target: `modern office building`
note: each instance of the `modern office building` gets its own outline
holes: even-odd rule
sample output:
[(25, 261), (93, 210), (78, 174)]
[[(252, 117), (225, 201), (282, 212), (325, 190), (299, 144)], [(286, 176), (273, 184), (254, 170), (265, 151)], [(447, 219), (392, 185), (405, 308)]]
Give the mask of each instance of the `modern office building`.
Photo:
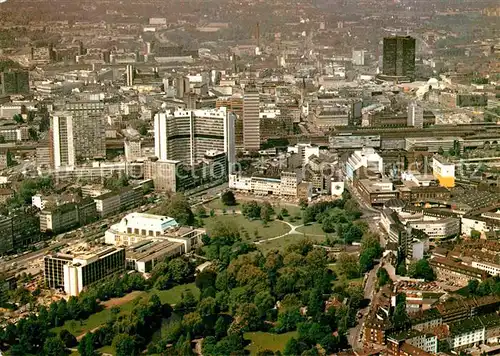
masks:
[(30, 90), (29, 77), (29, 71), (25, 70), (13, 70), (0, 73), (0, 95), (26, 94), (28, 94)]
[(71, 296), (78, 296), (85, 287), (115, 273), (124, 272), (126, 265), (125, 252), (124, 248), (106, 247), (97, 251), (83, 254), (52, 254), (44, 257), (44, 276), (47, 286), (51, 288), (59, 288), (64, 289), (65, 293)]
[(23, 249), (27, 247), (31, 244), (39, 241), (41, 236), (40, 231), (40, 223), (38, 217), (30, 214), (19, 213), (4, 216), (0, 215), (0, 254)]
[(408, 105), (407, 112), (407, 126), (418, 128), (423, 128), (424, 121), (423, 114), (423, 108), (418, 105), (417, 103), (413, 102), (412, 102)]
[(127, 268), (131, 270), (135, 270), (142, 273), (149, 273), (154, 268), (157, 263), (163, 262), (166, 258), (175, 257), (184, 254), (184, 244), (180, 242), (164, 241), (145, 240), (132, 245), (128, 249), (127, 247), (126, 254)]
[(129, 187), (124, 187), (119, 190), (103, 194), (94, 198), (96, 205), (97, 213), (102, 217), (113, 215), (140, 205), (143, 196), (141, 187), (135, 187), (127, 186)]
[(386, 37), (383, 41), (383, 68), (382, 72), (384, 77), (391, 80), (412, 81), (415, 79), (415, 48), (416, 43), (415, 38), (408, 36), (395, 36), (393, 37)]
[(131, 86), (133, 86), (133, 83), (135, 71), (134, 66), (129, 64), (129, 65), (126, 66), (126, 85), (130, 87)]
[(87, 198), (77, 203), (72, 202), (56, 206), (52, 209), (43, 209), (40, 214), (40, 232), (51, 232), (54, 234), (58, 234), (76, 227), (85, 225), (93, 221), (97, 220), (96, 202), (91, 198)]
[(202, 161), (207, 151), (214, 150), (228, 153), (231, 152), (234, 157), (234, 116), (227, 114), (226, 108), (222, 107), (218, 109), (198, 110), (177, 110), (173, 112), (165, 112), (156, 114), (154, 119), (155, 131), (155, 156), (161, 161), (174, 160), (179, 161), (192, 166)]
[(356, 170), (363, 168), (374, 172), (383, 173), (383, 158), (372, 148), (367, 147), (360, 150), (355, 150), (347, 160), (346, 165), (346, 176), (349, 180), (353, 180), (354, 176)]
[(260, 95), (258, 90), (253, 86), (245, 89), (243, 101), (243, 145), (245, 150), (256, 151), (260, 149), (261, 132), (260, 127), (260, 118), (259, 114), (260, 106)]
[(106, 158), (105, 129), (104, 118), (100, 116), (73, 116), (68, 112), (54, 114), (51, 118), (49, 138), (49, 153), (53, 168), (66, 167), (71, 167), (87, 159)]

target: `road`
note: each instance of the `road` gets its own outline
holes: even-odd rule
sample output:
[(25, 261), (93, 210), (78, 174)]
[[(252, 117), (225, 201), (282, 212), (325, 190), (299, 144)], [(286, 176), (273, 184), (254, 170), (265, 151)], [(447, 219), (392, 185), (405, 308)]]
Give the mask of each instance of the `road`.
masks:
[(364, 295), (365, 299), (369, 299), (370, 301), (369, 305), (365, 308), (360, 310), (362, 317), (358, 320), (358, 324), (354, 327), (349, 330), (348, 337), (349, 344), (351, 345), (354, 350), (363, 350), (363, 343), (359, 341), (363, 326), (367, 315), (368, 315), (372, 302), (373, 297), (375, 294), (375, 288), (377, 279), (376, 274), (381, 265), (377, 265), (376, 267), (369, 272), (366, 281), (364, 289)]
[[(77, 229), (67, 232), (58, 235), (50, 241), (47, 241), (50, 245), (39, 250), (27, 253), (11, 259), (0, 262), (0, 271), (6, 271), (13, 267), (14, 262), (16, 265), (16, 269), (20, 267), (28, 267), (29, 263), (33, 261), (41, 258), (49, 252), (61, 247), (72, 245), (83, 241), (88, 237), (97, 233), (97, 229), (104, 224), (108, 224), (109, 225), (118, 222), (122, 217), (131, 212), (149, 210), (158, 206), (161, 202), (153, 204), (146, 204), (130, 210), (85, 226), (85, 230), (94, 230), (90, 234), (82, 236), (81, 235), (69, 238), (62, 238), (65, 236), (70, 235), (76, 231)], [(211, 187), (201, 191), (197, 191), (195, 195), (206, 194), (215, 196), (222, 190), (226, 189), (227, 183), (215, 187)], [(196, 204), (192, 204), (193, 208)]]

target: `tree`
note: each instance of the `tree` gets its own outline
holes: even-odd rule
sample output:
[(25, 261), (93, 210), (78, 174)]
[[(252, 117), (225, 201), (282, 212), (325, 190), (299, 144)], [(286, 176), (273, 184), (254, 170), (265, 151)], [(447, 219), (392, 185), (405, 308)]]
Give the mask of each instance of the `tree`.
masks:
[(289, 216), (289, 212), (286, 208), (282, 208), (280, 213), (283, 217), (287, 217)]
[(469, 294), (473, 295), (476, 294), (477, 290), (479, 286), (479, 281), (476, 279), (472, 279), (468, 281), (468, 283), (467, 287)]
[(79, 352), (81, 356), (94, 356), (97, 354), (95, 349), (95, 345), (94, 334), (90, 332), (86, 334), (85, 335), (81, 340), (78, 347), (78, 352)]
[(349, 279), (357, 278), (359, 275), (359, 270), (360, 270), (357, 258), (355, 256), (345, 253), (341, 253), (338, 258), (337, 266), (339, 273)]
[(211, 287), (215, 287), (215, 284), (217, 276), (216, 272), (210, 269), (206, 268), (205, 269), (197, 274), (195, 279), (195, 283), (197, 287), (201, 290)]
[(47, 356), (66, 356), (66, 348), (63, 342), (60, 338), (56, 337), (49, 337), (45, 342), (43, 349), (43, 354)]
[(323, 313), (324, 309), (324, 302), (322, 296), (322, 294), (320, 290), (316, 288), (310, 291), (309, 298), (307, 305), (307, 314), (317, 320), (319, 316)]
[(134, 356), (138, 354), (136, 349), (136, 345), (135, 338), (127, 334), (119, 334), (114, 337), (112, 344), (115, 350), (117, 356)]
[(76, 337), (67, 330), (66, 329), (62, 329), (59, 334), (59, 337), (67, 348), (71, 348), (77, 345), (78, 343)]
[(194, 215), (188, 202), (184, 195), (180, 194), (175, 194), (174, 196), (164, 202), (160, 209), (161, 215), (166, 215), (173, 218), (181, 225), (190, 226), (194, 224)]
[(378, 269), (377, 274), (378, 282), (378, 286), (381, 287), (389, 283), (390, 283), (391, 280), (389, 275), (386, 269), (382, 267)]
[(408, 269), (408, 273), (410, 277), (415, 278), (422, 278), (426, 280), (427, 281), (431, 281), (435, 280), (436, 276), (435, 272), (434, 271), (431, 267), (427, 259), (422, 259), (418, 261), (411, 264), (410, 265)]
[(222, 193), (221, 198), (222, 203), (227, 206), (232, 206), (236, 205), (236, 201), (234, 193), (231, 191), (229, 190)]
[(23, 117), (19, 114), (15, 114), (13, 117), (13, 119), (17, 124), (21, 124), (24, 123)]
[(199, 205), (196, 209), (196, 214), (200, 219), (208, 217), (207, 216), (207, 212), (203, 205)]
[(393, 327), (397, 330), (406, 330), (411, 324), (409, 317), (406, 310), (406, 298), (404, 294), (400, 293), (396, 299), (396, 306), (392, 318)]
[(274, 210), (269, 202), (264, 202), (262, 206), (261, 207), (260, 217), (262, 221), (267, 222), (269, 222), (270, 221), (273, 214), (274, 214)]
[(353, 242), (360, 241), (363, 235), (363, 232), (360, 227), (354, 224), (350, 224), (347, 229), (344, 233), (344, 239), (347, 244), (351, 244)]
[(36, 130), (34, 128), (30, 127), (28, 130), (29, 138), (30, 136), (31, 140), (36, 141), (38, 140), (38, 134)]
[(242, 205), (242, 213), (246, 218), (254, 220), (256, 219), (260, 219), (261, 217), (261, 206), (255, 201), (251, 201)]
[(480, 239), (481, 237), (481, 232), (476, 230), (471, 230), (471, 234), (470, 235), (472, 239)]
[(171, 280), (175, 283), (180, 284), (187, 282), (189, 278), (193, 275), (194, 271), (194, 267), (191, 263), (187, 261), (182, 258), (176, 258), (168, 262), (168, 269)]
[(300, 342), (295, 338), (291, 338), (286, 344), (283, 353), (284, 356), (291, 356), (302, 355), (302, 353), (308, 349), (308, 347), (305, 343), (301, 342)]

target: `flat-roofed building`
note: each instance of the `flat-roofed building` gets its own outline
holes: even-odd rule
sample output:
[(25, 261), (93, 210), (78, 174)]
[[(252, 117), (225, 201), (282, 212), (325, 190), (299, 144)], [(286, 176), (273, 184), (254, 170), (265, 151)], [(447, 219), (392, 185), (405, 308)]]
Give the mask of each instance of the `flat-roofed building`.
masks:
[(127, 268), (133, 270), (143, 273), (149, 273), (154, 268), (156, 264), (165, 260), (165, 258), (179, 256), (186, 252), (184, 244), (180, 242), (164, 241), (145, 240), (130, 246), (126, 251)]
[(433, 158), (433, 173), (434, 177), (438, 180), (439, 185), (449, 188), (455, 187), (455, 164), (449, 161), (441, 155), (435, 155)]
[(472, 261), (472, 267), (485, 271), (489, 274), (493, 276), (497, 276), (500, 275), (500, 265), (492, 263), (480, 261)]
[(117, 224), (112, 225), (105, 233), (105, 243), (117, 246), (130, 246), (147, 240), (179, 242), (184, 245), (183, 252), (189, 252), (193, 248), (200, 245), (202, 236), (206, 233), (204, 229), (196, 229), (189, 227), (179, 227), (179, 224), (172, 218), (165, 216), (140, 213), (132, 213), (127, 215)]
[(99, 250), (82, 254), (52, 254), (44, 257), (44, 277), (47, 284), (50, 288), (64, 288), (65, 293), (71, 296), (78, 296), (85, 287), (115, 273), (124, 271), (126, 266), (125, 261), (125, 252), (124, 248), (106, 247)]
[(480, 281), (486, 279), (487, 275), (485, 271), (466, 265), (459, 263), (447, 258), (435, 257), (430, 260), (430, 264), (436, 272), (438, 278), (442, 280), (450, 281), (454, 283), (459, 286), (466, 286), (471, 279), (477, 279)]

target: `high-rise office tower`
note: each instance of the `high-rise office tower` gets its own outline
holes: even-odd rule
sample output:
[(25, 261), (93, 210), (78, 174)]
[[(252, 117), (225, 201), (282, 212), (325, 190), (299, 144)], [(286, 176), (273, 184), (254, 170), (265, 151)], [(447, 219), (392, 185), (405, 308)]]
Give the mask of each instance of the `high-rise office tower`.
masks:
[(0, 94), (6, 95), (19, 94), (28, 94), (30, 90), (29, 79), (29, 71), (25, 70), (16, 70), (14, 71), (8, 71), (0, 73)]
[(407, 126), (418, 128), (423, 128), (423, 108), (418, 105), (417, 103), (413, 102), (412, 102), (408, 104), (407, 111)]
[(236, 157), (235, 136), (236, 130), (236, 114), (229, 112), (227, 114), (227, 118), (224, 124), (225, 140), (224, 150), (227, 155), (228, 169), (228, 173), (231, 174), (235, 171)]
[(160, 161), (173, 160), (180, 161), (186, 164), (193, 165), (203, 160), (207, 151), (216, 151), (228, 153), (234, 150), (234, 141), (228, 137), (234, 136), (234, 126), (232, 116), (229, 118), (225, 107), (217, 109), (181, 110), (177, 110), (173, 112), (167, 112), (157, 113), (154, 118), (155, 140), (155, 155)]
[(51, 117), (49, 137), (49, 154), (52, 168), (58, 168), (66, 166), (75, 166), (75, 153), (73, 129), (73, 118), (68, 114), (62, 113)]
[(51, 117), (50, 135), (49, 140), (50, 141), (49, 150), (51, 159), (52, 167), (57, 168), (67, 166), (73, 166), (78, 163), (87, 159), (105, 158), (106, 154), (105, 135), (105, 126), (104, 117), (100, 116), (90, 116), (78, 117), (68, 112), (63, 113), (59, 113)]
[(260, 120), (259, 116), (260, 102), (260, 96), (258, 90), (253, 86), (249, 88), (245, 88), (243, 103), (243, 141), (244, 149), (252, 151), (256, 151), (260, 149)]
[(126, 85), (128, 86), (132, 86), (133, 84), (134, 75), (135, 70), (133, 65), (127, 65), (126, 68)]
[(393, 77), (401, 77), (401, 79), (412, 81), (415, 79), (415, 46), (416, 42), (414, 37), (408, 36), (396, 36), (394, 37), (386, 37), (383, 41), (383, 75)]

